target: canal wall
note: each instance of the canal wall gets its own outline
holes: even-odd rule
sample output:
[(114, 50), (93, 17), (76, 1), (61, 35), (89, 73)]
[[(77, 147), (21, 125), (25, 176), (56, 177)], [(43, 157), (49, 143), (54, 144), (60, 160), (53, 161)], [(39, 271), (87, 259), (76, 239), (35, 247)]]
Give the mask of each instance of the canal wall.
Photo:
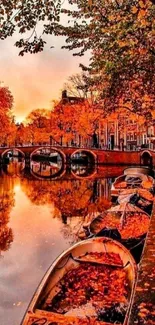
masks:
[(136, 152), (118, 151), (112, 151), (108, 150), (110, 151), (98, 151), (97, 156), (97, 160), (98, 164), (104, 164), (117, 165), (115, 164), (122, 165), (140, 165), (141, 161), (141, 157), (140, 152), (134, 151)]
[(139, 267), (138, 276), (133, 303), (129, 320), (128, 325), (155, 325), (155, 200), (154, 202), (153, 214), (151, 218), (150, 225), (143, 252), (141, 261)]

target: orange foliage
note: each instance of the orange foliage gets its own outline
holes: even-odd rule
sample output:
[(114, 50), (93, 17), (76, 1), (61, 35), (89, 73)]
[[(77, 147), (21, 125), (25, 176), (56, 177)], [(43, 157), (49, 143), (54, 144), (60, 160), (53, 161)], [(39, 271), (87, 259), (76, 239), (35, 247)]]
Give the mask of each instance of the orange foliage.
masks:
[(60, 138), (63, 137), (64, 144), (72, 140), (78, 142), (76, 138), (77, 134), (81, 136), (85, 139), (90, 139), (98, 127), (99, 120), (102, 115), (102, 111), (95, 107), (85, 100), (75, 104), (68, 103), (64, 104), (61, 102), (55, 106), (53, 111), (51, 113), (51, 123), (52, 129), (51, 129), (53, 137), (58, 141), (60, 141)]
[(1, 179), (0, 198), (0, 251), (5, 251), (9, 249), (10, 247), (10, 245), (13, 240), (13, 233), (11, 228), (7, 226), (7, 224), (9, 221), (9, 216), (11, 209), (12, 208), (14, 204), (14, 200), (13, 185), (9, 179), (8, 177), (7, 177)]
[[(22, 187), (24, 191), (32, 202), (37, 205), (42, 204), (52, 204), (55, 208), (56, 216), (60, 216), (59, 215), (67, 217), (78, 216), (85, 216), (88, 214), (96, 212), (103, 211), (111, 205), (104, 197), (97, 198), (93, 200), (96, 196), (94, 192), (94, 180), (67, 180), (69, 181), (63, 180), (60, 182), (54, 181), (50, 182), (44, 180), (42, 181), (22, 179)], [(91, 202), (94, 201), (94, 203)]]

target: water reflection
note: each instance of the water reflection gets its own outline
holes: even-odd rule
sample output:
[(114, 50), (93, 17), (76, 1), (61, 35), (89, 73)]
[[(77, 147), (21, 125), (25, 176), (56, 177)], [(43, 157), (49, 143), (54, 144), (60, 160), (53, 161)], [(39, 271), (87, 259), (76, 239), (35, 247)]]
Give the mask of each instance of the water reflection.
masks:
[(61, 174), (62, 167), (61, 163), (55, 163), (48, 161), (50, 162), (37, 162), (33, 160), (32, 159), (30, 166), (31, 166), (31, 170), (33, 173), (35, 177), (35, 175), (37, 176), (46, 178), (50, 178), (58, 176), (60, 174)]
[(35, 176), (45, 178), (53, 179), (55, 178), (64, 176), (66, 174), (72, 173), (73, 176), (84, 177), (92, 176), (95, 171), (95, 165), (85, 165), (79, 164), (81, 165), (76, 164), (72, 164), (67, 166), (62, 164), (62, 162), (60, 161), (56, 162), (56, 163), (48, 161), (43, 161), (39, 162), (37, 161), (31, 160), (30, 166), (32, 174)]
[(71, 159), (72, 163), (75, 164), (73, 163), (77, 164), (81, 164), (86, 165), (95, 164), (95, 156), (92, 152), (85, 150), (78, 150), (72, 154)]
[(54, 176), (56, 177), (57, 176), (63, 171), (63, 157), (61, 157), (60, 153), (57, 152), (48, 148), (41, 148), (43, 149), (36, 150), (31, 157), (31, 160), (30, 167), (34, 175), (41, 177), (50, 178)]
[(94, 164), (90, 165), (78, 164), (71, 164), (71, 170), (74, 175), (82, 177), (86, 177), (92, 175), (95, 171), (95, 166)]
[(68, 217), (81, 216), (85, 216), (89, 213), (100, 211), (101, 209), (103, 210), (110, 206), (110, 198), (109, 187), (107, 186), (108, 180), (100, 183), (99, 181), (95, 180), (77, 180), (73, 179), (49, 182), (44, 180), (41, 181), (22, 178), (21, 182), (21, 186), (23, 191), (34, 204), (39, 205), (49, 204), (53, 204), (55, 215), (60, 217), (65, 224)]
[(19, 176), (24, 169), (25, 167), (25, 161), (23, 157), (7, 157), (7, 160), (3, 161), (5, 162), (2, 167), (3, 172), (8, 175), (13, 176)]
[(4, 178), (0, 178), (0, 254), (2, 257), (2, 252), (5, 251), (7, 251), (10, 247), (10, 246), (13, 241), (13, 232), (11, 228), (8, 225), (10, 217), (10, 213), (12, 208), (14, 205), (14, 194), (13, 189), (14, 185), (14, 181), (8, 177), (5, 177), (5, 180)]
[[(78, 239), (78, 234), (82, 225), (90, 216), (94, 216), (101, 211), (108, 208), (110, 204), (110, 188), (112, 180), (110, 175), (115, 175), (116, 171), (100, 168), (90, 179), (86, 177), (76, 178), (69, 169), (61, 180), (34, 179), (29, 171), (23, 172), (20, 162), (17, 164), (10, 160), (6, 169), (1, 170), (0, 183), (0, 195), (1, 201), (0, 210), (1, 232), (0, 247), (3, 252), (3, 257), (0, 261), (0, 272), (1, 276), (0, 287), (1, 296), (0, 303), (0, 317), (2, 325), (19, 325), (28, 305), (37, 286), (47, 269), (58, 255)], [(107, 178), (101, 177), (107, 175)]]

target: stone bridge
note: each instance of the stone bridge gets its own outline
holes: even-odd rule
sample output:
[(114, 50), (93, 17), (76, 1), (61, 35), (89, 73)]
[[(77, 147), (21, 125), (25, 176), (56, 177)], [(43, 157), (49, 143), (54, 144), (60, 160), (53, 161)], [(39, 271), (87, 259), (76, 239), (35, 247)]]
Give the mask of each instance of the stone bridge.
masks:
[(69, 163), (71, 158), (73, 154), (78, 153), (84, 153), (90, 158), (90, 162), (97, 164), (112, 165), (140, 165), (151, 166), (151, 167), (155, 166), (155, 151), (151, 150), (145, 149), (138, 151), (122, 151), (106, 150), (95, 148), (64, 147), (58, 146), (50, 146), (32, 145), (34, 146), (0, 147), (0, 162), (2, 162), (4, 157), (9, 151), (16, 150), (20, 152), (24, 156), (26, 161), (30, 160), (35, 153), (39, 150), (44, 149), (50, 149), (58, 153), (61, 157), (64, 164)]

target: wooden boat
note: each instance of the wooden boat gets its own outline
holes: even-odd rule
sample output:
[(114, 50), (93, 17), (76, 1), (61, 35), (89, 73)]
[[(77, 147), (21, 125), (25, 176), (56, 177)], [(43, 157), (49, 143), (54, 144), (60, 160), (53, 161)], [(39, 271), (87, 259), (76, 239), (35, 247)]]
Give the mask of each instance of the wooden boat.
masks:
[(124, 174), (127, 175), (142, 174), (152, 176), (154, 176), (154, 173), (152, 169), (148, 167), (128, 167), (130, 168), (126, 168), (124, 171)]
[(141, 209), (129, 203), (123, 202), (121, 204), (111, 208), (97, 217), (91, 222), (89, 227), (90, 231), (90, 233), (95, 235), (96, 234), (104, 228), (106, 227), (112, 229), (116, 229), (118, 230), (120, 234), (122, 239), (125, 240), (138, 238), (144, 235), (147, 233), (150, 221), (150, 216)]
[(154, 198), (153, 194), (149, 191), (145, 189), (137, 188), (139, 189), (132, 189), (122, 190), (120, 193), (119, 198), (120, 202), (122, 197), (123, 200), (123, 196), (125, 200), (125, 197), (132, 197), (134, 195), (140, 196), (139, 197), (144, 199), (150, 202), (153, 202)]
[(152, 193), (151, 193), (147, 190), (143, 189), (139, 188), (141, 189), (134, 189), (122, 190), (117, 200), (119, 204), (124, 203), (130, 203), (134, 204), (145, 211), (149, 214), (153, 213), (152, 212), (153, 202), (154, 198)]
[[(110, 325), (117, 321), (117, 324), (127, 324), (128, 317), (132, 300), (136, 278), (137, 270), (136, 264), (132, 256), (124, 246), (109, 238), (101, 237), (99, 238), (93, 238), (85, 240), (74, 245), (59, 256), (46, 273), (33, 298), (21, 325), (74, 325)], [(118, 323), (118, 318), (121, 319)], [(115, 319), (111, 320), (113, 316)]]
[(150, 216), (145, 212), (141, 209), (135, 206), (128, 203), (123, 203), (117, 206), (110, 209), (106, 212), (101, 215), (97, 217), (90, 223), (89, 227), (86, 232), (87, 236), (105, 236), (116, 239), (121, 243), (128, 249), (130, 250), (133, 256), (137, 263), (139, 263), (144, 245), (150, 221)]
[(111, 196), (114, 197), (118, 197), (123, 189), (124, 190), (139, 188), (144, 189), (145, 189), (151, 192), (154, 192), (154, 179), (150, 176), (142, 174), (133, 174), (128, 175), (124, 174), (125, 175), (122, 175), (117, 178), (116, 179), (112, 185), (111, 190)]

